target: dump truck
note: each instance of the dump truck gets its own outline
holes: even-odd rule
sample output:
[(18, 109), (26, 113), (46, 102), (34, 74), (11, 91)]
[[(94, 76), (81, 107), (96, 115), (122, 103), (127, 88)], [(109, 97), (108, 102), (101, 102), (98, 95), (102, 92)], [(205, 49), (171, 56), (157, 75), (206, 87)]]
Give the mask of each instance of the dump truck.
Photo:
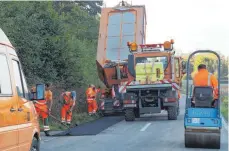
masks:
[(174, 41), (173, 40), (167, 41), (161, 44), (143, 44), (139, 45), (135, 42), (129, 42), (127, 45), (129, 46), (131, 54), (129, 54), (128, 59), (128, 73), (129, 81), (125, 84), (126, 90), (123, 103), (124, 104), (125, 120), (128, 121), (133, 121), (141, 116), (141, 114), (161, 113), (162, 110), (166, 110), (168, 113), (168, 120), (176, 120), (179, 113), (179, 104), (181, 80), (184, 72), (183, 69), (185, 65), (182, 61), (181, 57), (175, 55), (173, 48)]
[(102, 8), (101, 13), (100, 26), (98, 39), (97, 56), (96, 60), (98, 75), (100, 79), (106, 87), (106, 95), (100, 95), (104, 97), (99, 99), (99, 109), (103, 114), (110, 113), (123, 112), (123, 93), (121, 83), (128, 81), (128, 73), (127, 69), (129, 50), (128, 46), (125, 44), (129, 41), (135, 41), (139, 43), (145, 43), (146, 17), (145, 5), (137, 6), (139, 5), (131, 5), (123, 1), (114, 7), (106, 8)]

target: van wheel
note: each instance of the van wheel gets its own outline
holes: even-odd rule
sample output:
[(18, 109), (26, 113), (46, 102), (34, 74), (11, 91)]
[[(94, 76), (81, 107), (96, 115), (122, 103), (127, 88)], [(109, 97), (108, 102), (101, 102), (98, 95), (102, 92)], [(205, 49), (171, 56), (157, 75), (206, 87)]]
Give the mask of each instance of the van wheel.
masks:
[(31, 151), (40, 151), (40, 145), (38, 139), (35, 137), (33, 137), (32, 144), (30, 150)]

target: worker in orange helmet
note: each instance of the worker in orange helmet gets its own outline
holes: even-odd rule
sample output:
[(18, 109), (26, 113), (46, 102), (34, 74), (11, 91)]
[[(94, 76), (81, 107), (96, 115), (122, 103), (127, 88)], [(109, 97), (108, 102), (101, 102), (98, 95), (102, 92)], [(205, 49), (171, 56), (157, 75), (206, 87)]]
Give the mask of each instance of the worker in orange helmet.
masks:
[(61, 122), (64, 123), (65, 123), (66, 121), (67, 125), (71, 125), (72, 116), (72, 112), (75, 105), (76, 97), (76, 93), (75, 91), (67, 92), (69, 91), (62, 93), (63, 103), (61, 110)]
[(206, 65), (202, 64), (201, 63), (198, 67), (198, 73), (196, 73), (193, 79), (194, 85), (195, 86), (211, 86), (213, 89), (214, 101), (213, 99), (212, 105), (215, 106), (216, 106), (217, 103), (216, 103), (218, 99), (218, 83), (217, 79), (213, 74), (209, 73), (207, 69), (206, 70)]
[[(43, 100), (35, 101), (35, 107), (38, 114), (41, 118), (42, 118), (44, 127), (44, 131), (47, 136), (49, 136), (49, 133), (50, 129), (48, 120), (49, 114), (50, 112), (51, 114), (51, 110), (53, 102), (52, 96), (52, 92), (50, 88), (51, 87), (49, 83), (45, 84), (45, 99)], [(35, 89), (33, 86), (32, 91), (35, 91)]]

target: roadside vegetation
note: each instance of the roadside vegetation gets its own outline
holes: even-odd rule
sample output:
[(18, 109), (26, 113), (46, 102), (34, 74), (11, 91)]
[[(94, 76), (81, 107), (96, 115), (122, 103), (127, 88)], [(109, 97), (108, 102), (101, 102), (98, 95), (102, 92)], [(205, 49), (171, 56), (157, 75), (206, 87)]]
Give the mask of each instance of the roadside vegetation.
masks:
[[(101, 8), (102, 2), (66, 2), (54, 1), (30, 2), (9, 1), (5, 2), (0, 2), (0, 26), (7, 35), (16, 49), (22, 64), (26, 79), (30, 88), (37, 83), (44, 83), (48, 82), (53, 84), (52, 90), (54, 95), (54, 104), (52, 110), (53, 115), (60, 119), (60, 111), (61, 105), (58, 103), (61, 92), (66, 91), (76, 90), (77, 94), (77, 102), (74, 111), (73, 123), (78, 123), (78, 124), (95, 119), (95, 117), (90, 117), (86, 114), (87, 110), (85, 98), (85, 91), (88, 84), (92, 83), (98, 86), (102, 86), (98, 78), (95, 59), (96, 60), (97, 42), (99, 27), (99, 15)], [(58, 128), (56, 121), (50, 120), (54, 129)]]
[(224, 115), (225, 120), (229, 121), (228, 120), (228, 97), (223, 97), (222, 100), (223, 100), (221, 106), (221, 110), (223, 117)]

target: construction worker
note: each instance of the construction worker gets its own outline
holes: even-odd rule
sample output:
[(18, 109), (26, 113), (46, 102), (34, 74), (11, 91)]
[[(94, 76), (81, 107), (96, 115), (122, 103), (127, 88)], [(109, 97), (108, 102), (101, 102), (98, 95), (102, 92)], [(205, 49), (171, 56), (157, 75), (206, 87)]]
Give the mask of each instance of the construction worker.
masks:
[(63, 103), (63, 105), (61, 109), (61, 122), (63, 123), (67, 123), (67, 125), (71, 125), (72, 116), (72, 112), (75, 105), (76, 97), (76, 93), (75, 91), (67, 92), (69, 91), (62, 93)]
[(46, 85), (45, 83), (45, 97), (48, 104), (49, 109), (49, 113), (51, 113), (51, 111), (53, 103), (52, 93), (51, 89), (51, 85), (47, 83)]
[(100, 89), (99, 88), (97, 89), (93, 84), (92, 86), (92, 92), (93, 90), (92, 95), (93, 99), (94, 98), (92, 102), (93, 106), (93, 112), (95, 115), (96, 111), (97, 113), (98, 107), (96, 99), (97, 93), (99, 93)]
[(92, 84), (91, 84), (86, 91), (87, 100), (88, 110), (89, 115), (95, 114), (97, 110), (96, 95), (96, 90), (94, 85)]
[[(45, 84), (45, 99), (43, 100), (35, 101), (35, 107), (38, 114), (42, 119), (43, 121), (44, 131), (47, 136), (49, 136), (49, 133), (50, 129), (48, 121), (49, 113), (51, 113), (51, 110), (53, 102), (52, 97), (52, 93), (50, 89), (50, 84)], [(32, 88), (34, 92), (35, 89), (36, 88)]]
[(214, 101), (213, 99), (212, 105), (214, 105), (214, 107), (217, 103), (216, 104), (218, 97), (218, 83), (217, 79), (213, 74), (209, 73), (207, 69), (206, 70), (206, 65), (202, 64), (201, 63), (198, 67), (198, 73), (195, 74), (193, 79), (194, 85), (195, 86), (211, 86), (213, 89)]

